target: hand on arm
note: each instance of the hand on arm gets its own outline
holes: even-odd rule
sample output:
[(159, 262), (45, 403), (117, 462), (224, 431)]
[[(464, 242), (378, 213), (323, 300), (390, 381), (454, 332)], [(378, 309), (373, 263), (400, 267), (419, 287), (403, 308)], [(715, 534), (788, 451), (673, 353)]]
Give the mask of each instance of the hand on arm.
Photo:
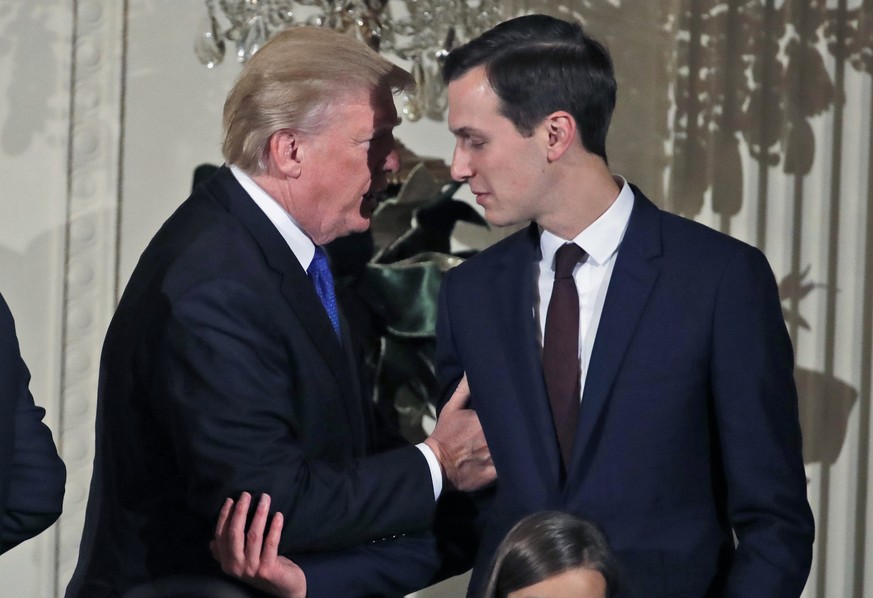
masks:
[(447, 482), (455, 489), (463, 491), (477, 490), (493, 482), (496, 478), (496, 473), (478, 416), (474, 410), (465, 408), (471, 394), (465, 375), (461, 380), (457, 388), (440, 413), (434, 430), (430, 437), (424, 441), (432, 450), (440, 463)]
[(284, 598), (305, 598), (307, 585), (304, 573), (294, 562), (278, 554), (279, 540), (284, 522), (282, 514), (278, 512), (273, 515), (266, 538), (264, 534), (270, 506), (270, 496), (263, 493), (247, 532), (245, 526), (251, 500), (251, 495), (244, 491), (234, 507), (234, 501), (228, 497), (220, 511), (214, 539), (210, 546), (213, 555), (221, 564), (223, 571), (259, 589)]

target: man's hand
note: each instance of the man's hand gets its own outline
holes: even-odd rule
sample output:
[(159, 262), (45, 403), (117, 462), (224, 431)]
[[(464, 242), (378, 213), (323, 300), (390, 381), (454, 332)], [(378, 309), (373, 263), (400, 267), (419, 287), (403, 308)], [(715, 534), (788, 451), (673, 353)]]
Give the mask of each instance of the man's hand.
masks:
[(424, 442), (431, 448), (441, 465), (447, 482), (458, 490), (469, 491), (481, 488), (496, 480), (496, 473), (478, 416), (474, 410), (465, 408), (470, 396), (470, 391), (465, 374), (457, 388), (440, 413), (433, 433)]
[(263, 536), (270, 505), (270, 495), (262, 494), (247, 533), (245, 525), (252, 495), (243, 491), (234, 509), (234, 501), (228, 497), (221, 509), (213, 540), (210, 544), (213, 556), (220, 562), (224, 572), (266, 592), (285, 598), (306, 598), (306, 580), (303, 571), (292, 561), (278, 554), (278, 547), (284, 518), (280, 512), (274, 513), (267, 535)]

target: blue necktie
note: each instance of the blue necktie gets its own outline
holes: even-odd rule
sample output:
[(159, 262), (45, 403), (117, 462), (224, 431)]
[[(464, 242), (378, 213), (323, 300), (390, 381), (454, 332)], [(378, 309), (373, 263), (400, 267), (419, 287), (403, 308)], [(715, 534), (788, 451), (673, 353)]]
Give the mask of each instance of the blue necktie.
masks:
[(334, 289), (334, 283), (327, 257), (324, 251), (321, 247), (316, 246), (313, 259), (307, 271), (314, 284), (317, 293), (323, 305), (332, 324), (338, 339), (340, 338), (340, 329), (339, 316)]

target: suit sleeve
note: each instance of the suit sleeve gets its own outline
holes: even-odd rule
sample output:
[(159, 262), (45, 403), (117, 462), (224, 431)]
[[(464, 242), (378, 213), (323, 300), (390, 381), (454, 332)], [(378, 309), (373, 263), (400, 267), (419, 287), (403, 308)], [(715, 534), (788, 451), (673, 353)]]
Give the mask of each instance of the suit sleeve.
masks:
[(714, 317), (714, 333), (711, 369), (713, 395), (726, 484), (729, 518), (738, 539), (737, 551), (727, 581), (727, 596), (798, 596), (804, 587), (811, 564), (814, 522), (806, 496), (806, 480), (803, 462), (797, 396), (793, 375), (793, 352), (781, 311), (776, 283), (765, 257), (756, 249), (744, 248), (731, 261), (720, 284)]
[(431, 534), (409, 536), (328, 553), (311, 553), (294, 556), (294, 560), (303, 570), (307, 579), (307, 598), (329, 598), (337, 596), (359, 597), (380, 596), (402, 596), (422, 589), (447, 577), (447, 573), (440, 572), (440, 556), (435, 540)]
[[(437, 508), (433, 530), (423, 534), (405, 536), (367, 544), (339, 551), (294, 555), (293, 559), (303, 570), (307, 579), (307, 597), (314, 598), (341, 596), (400, 596), (408, 594), (465, 572), (470, 568), (472, 555), (468, 548), (475, 545), (469, 524), (472, 520), (469, 497), (457, 492), (443, 494)], [(459, 540), (466, 540), (466, 544), (459, 544)]]
[(436, 332), (437, 338), (435, 363), (437, 379), (441, 390), (437, 407), (441, 409), (448, 400), (464, 374), (464, 369), (456, 349), (449, 308), (450, 294), (449, 288), (453, 279), (453, 273), (450, 269), (445, 275), (439, 292)]
[[(486, 519), (497, 487), (493, 486), (474, 492), (445, 492), (441, 497), (434, 526), (439, 535), (441, 548), (446, 562), (451, 562), (454, 568), (460, 571), (468, 570), (473, 566)], [(442, 408), (451, 396), (465, 372), (455, 344), (450, 312), (451, 286), (454, 274), (450, 269), (444, 277), (439, 296), (437, 321), (436, 374), (440, 389), (438, 411)], [(476, 409), (476, 396), (471, 396), (469, 408)]]
[(66, 475), (65, 467), (58, 454), (49, 429), (42, 421), (45, 411), (35, 405), (29, 389), (30, 374), (21, 358), (13, 321), (5, 301), (0, 297), (0, 372), (2, 376), (0, 392), (3, 414), (2, 462), (0, 468), (3, 478), (0, 482), (0, 504), (2, 508), (0, 523), (0, 554), (43, 531), (55, 521), (61, 513)]
[(251, 288), (234, 280), (213, 280), (199, 284), (172, 303), (172, 315), (157, 355), (155, 400), (162, 420), (169, 422), (176, 457), (187, 488), (187, 502), (192, 510), (213, 521), (225, 497), (237, 497), (242, 490), (271, 493), (273, 505), (286, 517), (279, 552), (291, 555), (305, 552), (338, 550), (387, 537), (428, 529), (435, 504), (426, 460), (413, 445), (370, 456), (344, 460), (322, 458), (306, 449), (306, 436), (319, 433), (297, 422), (292, 403), (302, 409), (323, 397), (303, 396), (293, 380), (320, 374), (291, 355), (267, 309), (251, 309), (262, 301)]

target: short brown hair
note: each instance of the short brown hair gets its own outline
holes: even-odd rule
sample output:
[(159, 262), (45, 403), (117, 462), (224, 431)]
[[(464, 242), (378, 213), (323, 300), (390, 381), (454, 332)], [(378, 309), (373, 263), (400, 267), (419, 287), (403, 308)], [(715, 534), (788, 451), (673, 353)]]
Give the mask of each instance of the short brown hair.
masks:
[(261, 174), (266, 166), (265, 158), (268, 141), (272, 134), (283, 129), (292, 129), (303, 134), (312, 134), (332, 103), (340, 100), (346, 93), (362, 90), (399, 92), (415, 86), (411, 75), (354, 38), (334, 31), (317, 27), (294, 27), (276, 35), (248, 61), (230, 92), (224, 106), (223, 121), (224, 137), (222, 149), (226, 161), (251, 174)]
[(616, 102), (616, 84), (612, 60), (606, 47), (586, 33), (580, 24), (541, 14), (531, 14), (504, 21), (478, 37), (450, 52), (443, 66), (443, 77), (446, 82), (454, 81), (476, 67), (483, 66), (489, 83), (500, 101), (500, 113), (511, 121), (522, 135), (529, 137), (545, 117), (558, 110), (568, 111), (575, 119), (583, 148), (607, 161), (606, 142), (609, 126)]

